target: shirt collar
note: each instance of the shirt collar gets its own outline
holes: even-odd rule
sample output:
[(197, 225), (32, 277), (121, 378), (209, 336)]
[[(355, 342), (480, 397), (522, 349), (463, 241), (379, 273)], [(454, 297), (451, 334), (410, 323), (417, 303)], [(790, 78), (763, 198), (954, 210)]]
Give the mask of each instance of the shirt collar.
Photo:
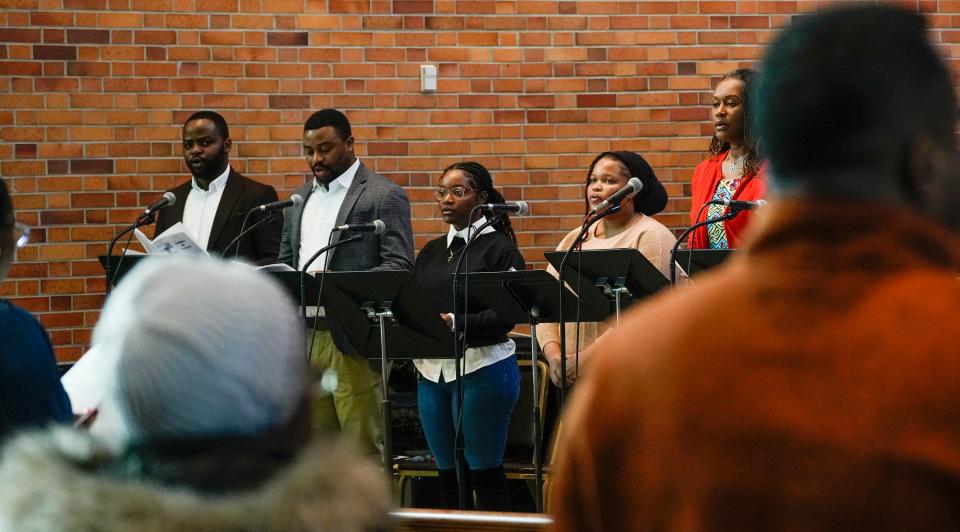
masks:
[(315, 178), (313, 182), (312, 192), (316, 192), (320, 190), (327, 191), (336, 190), (341, 188), (346, 190), (350, 188), (358, 170), (360, 163), (359, 159), (356, 159), (352, 165), (339, 176), (329, 183), (329, 185), (325, 187), (319, 183)]
[[(482, 216), (461, 231), (457, 231), (453, 225), (449, 226), (446, 242), (448, 248), (455, 237), (461, 237), (465, 242), (469, 241), (468, 236), (473, 236), (477, 229), (487, 221), (486, 216)], [(484, 228), (479, 234), (487, 234), (495, 231), (494, 227), (491, 225)]]
[(193, 190), (202, 193), (211, 193), (219, 190), (225, 187), (231, 170), (229, 163), (224, 171), (217, 178), (210, 182), (207, 190), (202, 189), (198, 184), (195, 177), (192, 178), (192, 186)]

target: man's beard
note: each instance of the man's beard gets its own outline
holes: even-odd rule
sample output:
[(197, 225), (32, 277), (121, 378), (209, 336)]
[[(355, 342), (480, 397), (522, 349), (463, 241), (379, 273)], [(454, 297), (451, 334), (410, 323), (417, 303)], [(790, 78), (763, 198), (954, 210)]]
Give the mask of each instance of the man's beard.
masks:
[(190, 166), (191, 173), (197, 178), (212, 181), (218, 177), (226, 166), (227, 158), (227, 153), (222, 149), (215, 158), (204, 162), (203, 166), (198, 170), (194, 170), (193, 166)]

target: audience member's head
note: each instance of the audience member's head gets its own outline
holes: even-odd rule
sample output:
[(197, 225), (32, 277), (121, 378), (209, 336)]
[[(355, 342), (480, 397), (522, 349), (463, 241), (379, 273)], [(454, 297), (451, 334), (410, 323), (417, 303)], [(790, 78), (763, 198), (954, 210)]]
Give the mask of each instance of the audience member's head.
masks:
[(956, 151), (957, 104), (949, 74), (927, 38), (922, 16), (891, 6), (830, 8), (814, 17), (801, 16), (767, 49), (754, 97), (753, 123), (771, 167), (771, 187), (776, 194), (831, 198), (861, 198), (902, 203), (952, 223), (960, 213)]
[(207, 260), (174, 257), (147, 260), (130, 273), (110, 296), (94, 333), (93, 344), (118, 362), (98, 421), (101, 433), (114, 434), (116, 444), (157, 440), (256, 435), (289, 422), (305, 393), (306, 373), (301, 322), (287, 294), (271, 278), (240, 265)]
[[(390, 503), (388, 484), (380, 469), (344, 441), (333, 438), (310, 442), (303, 324), (284, 289), (266, 275), (239, 264), (176, 256), (149, 258), (130, 272), (108, 299), (94, 333), (93, 343), (108, 362), (106, 394), (91, 432), (60, 429), (24, 434), (8, 443), (0, 460), (0, 530), (89, 530), (93, 525), (106, 530), (384, 530)], [(45, 504), (33, 504), (41, 493)]]

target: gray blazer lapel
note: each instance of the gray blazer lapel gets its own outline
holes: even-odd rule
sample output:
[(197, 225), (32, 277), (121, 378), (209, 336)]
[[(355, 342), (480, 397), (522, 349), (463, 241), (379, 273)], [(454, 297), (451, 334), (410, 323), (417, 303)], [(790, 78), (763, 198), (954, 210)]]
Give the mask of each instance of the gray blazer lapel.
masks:
[[(335, 225), (338, 226), (346, 224), (348, 218), (365, 187), (367, 179), (368, 171), (361, 161), (350, 187), (345, 196), (337, 215)], [(332, 264), (334, 252), (336, 247), (328, 252), (329, 256), (328, 260), (328, 264)], [(331, 243), (338, 241), (342, 238), (342, 234), (338, 232), (331, 241)]]
[(336, 225), (342, 225), (346, 224), (348, 216), (352, 211), (358, 199), (362, 194), (367, 178), (367, 168), (361, 163), (358, 168), (350, 187), (347, 192), (339, 210), (336, 220)]

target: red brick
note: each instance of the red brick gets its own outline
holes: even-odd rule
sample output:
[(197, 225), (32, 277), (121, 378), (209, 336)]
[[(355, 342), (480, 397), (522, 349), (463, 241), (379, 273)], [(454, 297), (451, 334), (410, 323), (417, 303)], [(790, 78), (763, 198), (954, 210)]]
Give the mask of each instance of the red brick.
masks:
[(77, 47), (73, 46), (35, 45), (33, 47), (33, 58), (43, 60), (43, 59), (64, 60), (73, 60), (77, 59)]
[(30, 26), (74, 26), (74, 17), (73, 13), (67, 12), (30, 12)]
[(42, 64), (37, 62), (20, 62), (0, 61), (0, 75), (38, 76), (42, 74)]
[(491, 0), (473, 0), (475, 1), (463, 2), (456, 2), (456, 12), (459, 13), (484, 14), (491, 14), (496, 13), (496, 2)]
[(35, 158), (37, 155), (37, 144), (16, 144), (14, 148), (14, 156), (19, 159), (22, 158)]
[(366, 144), (368, 155), (373, 156), (381, 155), (390, 156), (400, 156), (408, 154), (408, 144), (405, 142), (371, 142)]
[(85, 43), (102, 44), (110, 42), (110, 30), (70, 29), (69, 29), (66, 33), (66, 38), (68, 43)]
[(434, 13), (434, 4), (433, 0), (392, 0), (392, 5), (393, 13), (401, 14), (410, 13)]
[(45, 328), (50, 329), (62, 327), (66, 327), (79, 326), (84, 324), (83, 312), (60, 312), (62, 313), (48, 314), (40, 314), (38, 317), (41, 323)]
[(770, 28), (770, 23), (768, 17), (760, 16), (736, 16), (730, 18), (731, 28)]
[(43, 77), (35, 80), (35, 90), (42, 92), (76, 92), (79, 87), (79, 81), (75, 78), (59, 78)]
[(70, 162), (70, 172), (74, 174), (108, 174), (113, 173), (113, 167), (114, 161), (110, 159), (72, 159)]
[(164, 16), (167, 27), (174, 28), (205, 28), (209, 27), (209, 20), (207, 15), (191, 14), (168, 14)]
[(306, 32), (271, 32), (267, 34), (267, 44), (271, 46), (307, 46), (309, 43), (309, 34)]
[(329, 13), (365, 13), (369, 12), (369, 8), (370, 2), (367, 0), (329, 0), (328, 5)]
[(150, 44), (154, 45), (173, 44), (177, 43), (177, 35), (175, 31), (138, 30), (134, 32), (134, 42), (137, 44)]
[(238, 11), (237, 0), (197, 0), (197, 10), (203, 12), (213, 11), (218, 12), (234, 12)]
[(370, 46), (373, 41), (373, 34), (369, 32), (340, 32), (332, 34), (330, 43), (333, 45), (348, 46)]
[(4, 28), (3, 32), (0, 32), (0, 42), (40, 43), (42, 38), (41, 30), (37, 29), (11, 28)]
[(84, 222), (83, 210), (47, 210), (41, 211), (40, 216), (40, 223), (45, 226), (65, 224), (80, 224)]
[(307, 95), (269, 95), (269, 104), (270, 108), (279, 109), (306, 109), (310, 107), (310, 97)]

